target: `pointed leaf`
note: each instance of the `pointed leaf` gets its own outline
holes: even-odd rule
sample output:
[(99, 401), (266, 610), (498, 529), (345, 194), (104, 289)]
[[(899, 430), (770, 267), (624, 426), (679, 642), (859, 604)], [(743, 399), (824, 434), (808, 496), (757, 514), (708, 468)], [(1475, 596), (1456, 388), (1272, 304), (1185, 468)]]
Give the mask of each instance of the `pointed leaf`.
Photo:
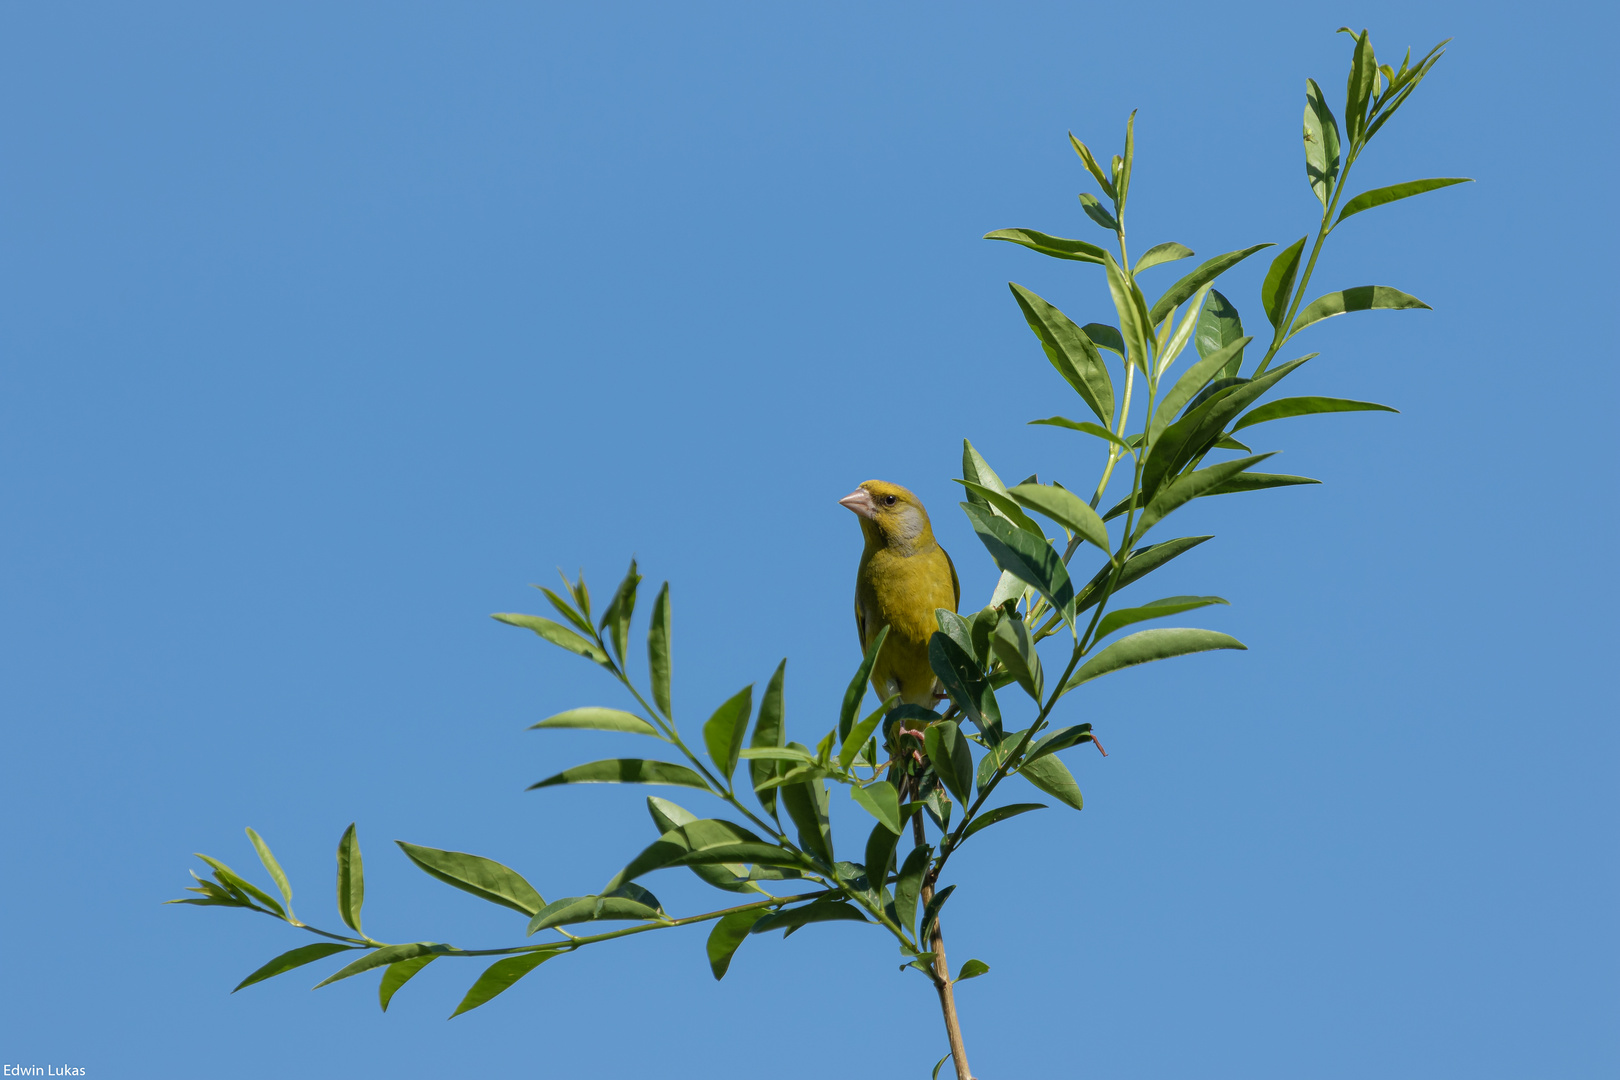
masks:
[(1369, 310), (1431, 309), (1429, 305), (1408, 294), (1392, 288), (1380, 286), (1363, 286), (1327, 294), (1314, 300), (1301, 311), (1289, 332), (1290, 336), (1321, 320), (1350, 312)]
[(891, 830), (887, 824), (881, 822), (875, 825), (869, 835), (864, 856), (864, 862), (871, 888), (880, 895), (884, 894), (888, 872), (892, 866), (896, 849), (904, 823), (902, 818), (899, 829)]
[(833, 846), (828, 817), (828, 794), (824, 781), (817, 777), (782, 785), (780, 799), (795, 825), (800, 847), (804, 850), (819, 857), (830, 866), (834, 861)]
[(720, 705), (704, 725), (703, 732), (706, 748), (719, 773), (721, 780), (729, 784), (737, 762), (752, 711), (752, 683)]
[(357, 839), (356, 826), (352, 822), (342, 835), (336, 852), (337, 866), (337, 904), (340, 916), (346, 925), (358, 933), (363, 933), (361, 926), (361, 914), (364, 898), (364, 882), (363, 863)]
[(1200, 469), (1177, 477), (1156, 494), (1143, 510), (1135, 535), (1138, 539), (1162, 519), (1190, 500), (1207, 494), (1251, 466), (1274, 455), (1271, 453), (1252, 455)]
[(1286, 316), (1303, 250), (1308, 237), (1302, 236), (1299, 240), (1289, 246), (1275, 257), (1262, 284), (1261, 295), (1262, 304), (1269, 320), (1274, 327), (1279, 327)]
[(1229, 479), (1212, 489), (1202, 492), (1202, 497), (1262, 490), (1280, 487), (1317, 484), (1321, 482), (1312, 478), (1284, 474), (1278, 474), (1243, 472)]
[(1217, 596), (1172, 596), (1153, 601), (1142, 606), (1109, 612), (1098, 626), (1094, 640), (1099, 640), (1124, 627), (1142, 621), (1164, 617), (1215, 604), (1227, 605), (1229, 601)]
[(963, 486), (969, 494), (969, 499), (977, 505), (986, 505), (1018, 527), (1044, 541), (1048, 539), (1039, 524), (1029, 517), (1015, 499), (1008, 494), (967, 480), (957, 479), (955, 482)]
[[(713, 887), (735, 892), (751, 892), (748, 866), (740, 863), (701, 863), (687, 866), (694, 875)], [(696, 815), (675, 803), (656, 797), (647, 797), (648, 811), (661, 835), (698, 820)]]
[(1070, 131), (1069, 138), (1072, 146), (1077, 154), (1104, 192), (1112, 199), (1117, 198), (1117, 194), (1112, 178), (1101, 167), (1093, 155), (1088, 146), (1079, 140)]
[(232, 993), (285, 972), (342, 951), (349, 951), (361, 947), (328, 942), (322, 942), (293, 949), (279, 955), (250, 974), (233, 989)]
[(354, 961), (316, 985), (313, 989), (317, 989), (375, 968), (389, 965), (399, 961), (431, 954), (440, 954), (450, 951), (450, 947), (434, 942), (418, 942), (386, 946), (375, 950)]
[(853, 800), (869, 813), (885, 828), (898, 835), (902, 826), (898, 794), (893, 784), (886, 780), (880, 780), (865, 786), (852, 785), (850, 790)]
[(963, 964), (954, 982), (959, 982), (979, 976), (986, 973), (990, 970), (990, 966), (981, 960), (971, 959)]
[(1019, 484), (1009, 491), (1009, 496), (1023, 506), (1045, 515), (1106, 553), (1111, 550), (1111, 542), (1105, 525), (1094, 509), (1071, 491), (1054, 485), (1030, 484)]
[(1046, 804), (1026, 803), (1004, 805), (982, 813), (973, 819), (962, 832), (959, 844), (975, 833), (999, 822), (1024, 813), (1046, 808)]
[(937, 891), (929, 900), (925, 906), (922, 921), (919, 928), (919, 938), (923, 940), (930, 940), (935, 936), (934, 932), (940, 912), (954, 891), (956, 885), (951, 885)]
[(1008, 284), (1026, 319), (1052, 365), (1106, 426), (1112, 423), (1115, 406), (1111, 377), (1091, 338), (1058, 309), (1033, 292), (1015, 283)]
[(1125, 346), (1123, 337), (1118, 329), (1110, 324), (1088, 323), (1081, 328), (1086, 335), (1098, 348), (1111, 350), (1123, 358), (1125, 354)]
[(547, 952), (542, 951), (513, 956), (498, 960), (481, 974), (452, 1014), (452, 1018), (482, 1005), (505, 991), (541, 964), (559, 954), (555, 951)]
[(1435, 178), (1407, 182), (1366, 191), (1353, 198), (1342, 210), (1335, 225), (1353, 215), (1391, 202), (1461, 183), (1472, 182), (1472, 178)]
[(671, 714), (670, 678), (671, 674), (669, 584), (665, 582), (656, 598), (648, 629), (649, 674), (654, 703), (668, 718)]
[(749, 935), (754, 924), (768, 913), (762, 908), (729, 913), (717, 921), (708, 938), (706, 948), (711, 970), (717, 981), (723, 979), (738, 948)]
[(1361, 411), (1384, 411), (1394, 413), (1399, 411), (1388, 406), (1376, 403), (1328, 397), (1307, 396), (1279, 399), (1251, 410), (1236, 421), (1231, 427), (1233, 432), (1256, 424), (1278, 419), (1323, 413)]
[(1012, 228), (996, 230), (984, 235), (984, 239), (1008, 241), (1056, 258), (1092, 263), (1101, 265), (1103, 249), (1087, 242), (1056, 237), (1030, 229)]
[(1043, 425), (1064, 428), (1089, 434), (1113, 444), (1128, 453), (1133, 452), (1132, 446), (1107, 429), (1091, 422), (1076, 421), (1060, 416), (1053, 417), (1029, 421), (1029, 425)]
[(1353, 145), (1362, 141), (1366, 126), (1367, 111), (1369, 100), (1374, 91), (1374, 83), (1377, 77), (1377, 64), (1368, 33), (1365, 28), (1357, 37), (1347, 82), (1347, 93), (1345, 109), (1346, 127)]
[(642, 578), (637, 572), (636, 560), (632, 559), (627, 575), (623, 579), (602, 618), (600, 628), (607, 637), (622, 664), (628, 647), (628, 634), (636, 600), (637, 588)]
[(379, 1001), (382, 1011), (386, 1012), (393, 996), (411, 979), (436, 958), (439, 954), (429, 954), (391, 963), (385, 970), (379, 985)]
[(486, 900), (531, 916), (546, 905), (538, 892), (518, 873), (491, 859), (465, 853), (431, 848), (395, 840), (397, 844), (417, 866), (432, 877)]
[(1135, 665), (1204, 651), (1224, 649), (1247, 650), (1246, 646), (1229, 635), (1205, 629), (1185, 628), (1148, 629), (1128, 636), (1114, 643), (1095, 655), (1083, 665), (1065, 688), (1065, 692), (1095, 678)]
[(576, 766), (531, 785), (529, 790), (566, 784), (587, 783), (636, 783), (691, 787), (706, 790), (710, 787), (701, 775), (682, 765), (635, 758), (619, 758), (602, 760)]
[(553, 927), (593, 921), (643, 921), (660, 919), (663, 907), (652, 894), (635, 883), (627, 883), (616, 889), (614, 895), (596, 895), (563, 898), (552, 902), (535, 914), (529, 923), (526, 933), (530, 935)]
[[(1212, 538), (1208, 535), (1174, 539), (1132, 550), (1126, 560), (1116, 590), (1124, 588), (1189, 550)], [(1108, 581), (1115, 571), (1112, 564), (1104, 566), (1078, 594), (1075, 607), (1077, 615), (1099, 602)]]
[(883, 719), (884, 715), (899, 702), (899, 695), (894, 695), (883, 702), (864, 719), (853, 726), (848, 734), (843, 738), (837, 758), (840, 768), (849, 769)]
[(1073, 588), (1060, 554), (1049, 543), (1045, 543), (984, 509), (969, 503), (961, 504), (977, 534), (999, 568), (1034, 586), (1061, 612), (1067, 611), (1073, 599)]
[(1340, 144), (1337, 123), (1318, 86), (1312, 79), (1307, 79), (1307, 102), (1304, 113), (1304, 140), (1308, 180), (1325, 211), (1331, 201), (1329, 193), (1333, 180), (1337, 177), (1340, 161)]
[(846, 921), (867, 922), (865, 916), (854, 906), (842, 901), (817, 900), (809, 904), (771, 913), (756, 921), (749, 931), (754, 935), (782, 929), (785, 937), (808, 924), (829, 921)]
[(1274, 245), (1266, 243), (1216, 256), (1203, 263), (1174, 284), (1154, 303), (1149, 311), (1149, 321), (1155, 325), (1175, 308), (1192, 296), (1205, 285), (1213, 281), (1221, 274), (1257, 251)]
[(637, 734), (662, 738), (656, 728), (640, 717), (622, 710), (600, 707), (583, 707), (569, 710), (531, 725), (529, 729), (584, 729)]
[(1097, 198), (1089, 193), (1081, 193), (1079, 197), (1084, 211), (1088, 217), (1101, 227), (1111, 232), (1116, 232), (1119, 228), (1118, 223), (1110, 212), (1104, 208)]
[(1191, 257), (1195, 254), (1192, 250), (1178, 243), (1168, 242), (1153, 246), (1138, 259), (1133, 269), (1133, 274), (1139, 274), (1146, 269), (1159, 265)]
[(899, 872), (894, 891), (896, 920), (901, 927), (909, 930), (914, 925), (917, 904), (926, 870), (932, 855), (932, 848), (926, 844), (921, 844), (912, 849), (904, 861)]
[(1083, 810), (1083, 797), (1070, 771), (1058, 757), (1049, 755), (1027, 762), (1018, 769), (1018, 773), (1040, 790), (1076, 810)]
[(250, 827), (245, 830), (265, 868), (278, 888), (285, 902), (285, 908), (289, 918), (292, 918), (292, 893), (288, 879), (269, 848), (256, 831)]
[[(1144, 372), (1149, 371), (1154, 355), (1153, 346), (1156, 342), (1154, 327), (1164, 316), (1150, 317), (1144, 298), (1132, 278), (1123, 271), (1109, 254), (1105, 253), (1105, 267), (1110, 294), (1118, 314), (1120, 331), (1127, 348), (1126, 359)], [(1111, 416), (1099, 416), (1106, 424), (1112, 421)]]
[(1030, 749), (1025, 759), (1024, 768), (1030, 763), (1048, 755), (1084, 742), (1093, 741), (1092, 724), (1086, 723), (1067, 727), (1050, 733), (1039, 740)]
[(998, 703), (978, 661), (954, 639), (941, 632), (930, 637), (929, 652), (930, 667), (949, 696), (981, 730), (999, 725), (1000, 715)]
[(957, 798), (965, 802), (971, 794), (973, 779), (973, 763), (967, 740), (955, 722), (946, 721), (929, 726), (926, 732), (925, 745), (929, 757), (940, 778)]
[[(1213, 290), (1200, 315), (1195, 337), (1195, 346), (1200, 356), (1206, 358), (1244, 337), (1240, 316), (1234, 306), (1217, 290)], [(1234, 377), (1241, 371), (1243, 345), (1239, 345), (1236, 352), (1218, 374), (1222, 377)]]
[[(785, 739), (783, 692), (786, 661), (784, 657), (774, 673), (762, 697), (750, 747), (757, 750), (783, 747)], [(761, 787), (779, 774), (775, 762), (750, 759), (750, 777), (756, 796), (767, 813), (775, 816), (777, 798), (776, 789)]]
[(992, 644), (995, 655), (1015, 681), (1039, 704), (1043, 694), (1043, 677), (1040, 659), (1028, 628), (1021, 618), (1011, 617), (999, 621), (992, 637)]
[(1177, 413), (1187, 404), (1235, 359), (1240, 360), (1243, 350), (1252, 338), (1241, 337), (1204, 357), (1187, 369), (1165, 395), (1155, 410), (1155, 417), (1150, 442), (1156, 439), (1159, 433), (1173, 421)]
[(564, 649), (604, 665), (609, 662), (607, 655), (601, 648), (560, 624), (550, 620), (530, 615), (511, 613), (495, 613), (491, 617), (506, 624), (531, 630), (543, 639)]
[(256, 900), (279, 917), (286, 918), (286, 913), (282, 905), (252, 883), (243, 878), (222, 862), (200, 853), (193, 853), (212, 867), (215, 876), (228, 890), (232, 890), (240, 901)]

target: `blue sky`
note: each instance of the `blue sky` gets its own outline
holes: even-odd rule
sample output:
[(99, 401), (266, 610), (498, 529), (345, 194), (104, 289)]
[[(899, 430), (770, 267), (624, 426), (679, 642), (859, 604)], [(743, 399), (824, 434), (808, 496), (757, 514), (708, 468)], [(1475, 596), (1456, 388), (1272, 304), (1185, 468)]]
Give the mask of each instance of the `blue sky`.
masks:
[[(1179, 527), (1217, 536), (1143, 588), (1230, 598), (1198, 620), (1251, 646), (1110, 676), (1063, 708), (1095, 724), (1111, 756), (1068, 752), (1088, 807), (1023, 817), (962, 859), (947, 923), (953, 960), (982, 957), (994, 970), (960, 991), (970, 1057), (982, 1077), (1599, 1077), (1617, 1070), (1613, 679), (1613, 361), (1606, 265), (1613, 243), (1612, 10), (1591, 5), (1257, 4), (1207, 5), (177, 5), (14, 5), (0, 17), (0, 667), (8, 951), (0, 997), (0, 1059), (160, 1077), (202, 1067), (246, 1077), (381, 1075), (697, 1076), (742, 1063), (797, 1077), (845, 1060), (882, 1074), (921, 1075), (945, 1049), (932, 994), (872, 931), (842, 923), (750, 942), (717, 985), (697, 930), (653, 934), (555, 961), (477, 1013), (443, 1021), (479, 968), (438, 962), (379, 1014), (371, 976), (309, 994), (325, 964), (229, 996), (238, 979), (301, 937), (257, 915), (172, 907), (196, 850), (254, 869), (242, 826), (259, 829), (288, 868), (304, 917), (332, 924), (332, 849), (355, 820), (368, 865), (367, 928), (384, 939), (515, 944), (521, 920), (424, 877), (389, 841), (471, 850), (516, 866), (548, 897), (591, 891), (651, 837), (640, 789), (523, 790), (565, 764), (631, 752), (621, 736), (524, 731), (563, 707), (622, 703), (598, 672), (485, 616), (544, 604), (527, 585), (580, 565), (602, 593), (632, 557), (674, 592), (677, 709), (687, 728), (787, 655), (789, 733), (814, 743), (857, 661), (849, 599), (860, 534), (836, 499), (874, 475), (917, 490), (977, 605), (995, 580), (950, 484), (966, 436), (1005, 474), (1086, 482), (1097, 464), (1075, 437), (1024, 422), (1076, 406), (1031, 339), (1004, 284), (1017, 279), (1084, 321), (1112, 321), (1099, 274), (978, 237), (1007, 225), (1099, 239), (1074, 197), (1089, 186), (1064, 132), (1111, 153), (1138, 108), (1134, 247), (1173, 238), (1204, 254), (1302, 235), (1315, 221), (1297, 135), (1308, 74), (1340, 109), (1351, 21), (1387, 56), (1455, 36), (1450, 52), (1357, 168), (1362, 185), (1459, 174), (1479, 181), (1362, 215), (1333, 238), (1317, 288), (1386, 283), (1423, 297), (1435, 311), (1353, 316), (1309, 331), (1321, 353), (1289, 391), (1382, 400), (1403, 411), (1276, 424), (1276, 466), (1326, 483), (1190, 507)], [(1261, 259), (1220, 286), (1255, 324)], [(672, 911), (711, 903), (693, 878), (650, 880)]]

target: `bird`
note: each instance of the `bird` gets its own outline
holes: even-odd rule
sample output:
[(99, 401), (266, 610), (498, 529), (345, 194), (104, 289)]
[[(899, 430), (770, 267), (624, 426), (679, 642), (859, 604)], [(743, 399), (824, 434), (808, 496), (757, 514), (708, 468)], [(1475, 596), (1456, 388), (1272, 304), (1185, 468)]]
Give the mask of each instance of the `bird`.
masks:
[(885, 625), (891, 629), (871, 673), (871, 685), (882, 700), (898, 694), (901, 703), (931, 708), (941, 695), (929, 661), (929, 640), (938, 627), (935, 610), (942, 607), (956, 613), (960, 598), (959, 580), (950, 557), (935, 539), (926, 510), (914, 493), (897, 484), (869, 479), (839, 502), (858, 516), (865, 544), (856, 575), (855, 613), (860, 645), (864, 654)]

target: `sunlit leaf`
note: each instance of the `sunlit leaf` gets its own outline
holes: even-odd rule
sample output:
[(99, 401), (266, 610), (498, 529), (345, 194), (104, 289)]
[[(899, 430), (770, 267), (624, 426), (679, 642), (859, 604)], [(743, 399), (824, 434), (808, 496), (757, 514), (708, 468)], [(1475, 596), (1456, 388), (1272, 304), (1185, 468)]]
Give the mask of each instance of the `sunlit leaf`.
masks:
[[(784, 684), (786, 659), (780, 662), (761, 698), (758, 715), (749, 747), (755, 750), (783, 747), (785, 739), (783, 688)], [(775, 815), (777, 797), (775, 789), (762, 787), (778, 774), (777, 766), (771, 761), (750, 759), (750, 777), (756, 796), (767, 813)]]
[(1133, 269), (1133, 274), (1139, 274), (1148, 268), (1194, 256), (1195, 252), (1178, 243), (1168, 242), (1154, 246), (1140, 256)]
[(233, 989), (232, 993), (285, 972), (342, 951), (350, 951), (360, 947), (330, 942), (322, 942), (296, 948), (279, 955), (250, 974)]
[(962, 506), (975, 530), (999, 568), (1034, 586), (1060, 611), (1067, 611), (1073, 599), (1072, 583), (1059, 553), (1053, 547), (983, 508), (964, 502)]
[(732, 912), (717, 921), (707, 940), (706, 950), (712, 973), (717, 981), (724, 977), (737, 950), (749, 935), (753, 924), (768, 913), (764, 908)]
[(584, 729), (628, 733), (660, 737), (659, 732), (644, 719), (622, 710), (600, 707), (583, 707), (569, 710), (531, 725), (529, 729)]
[(1113, 216), (1101, 203), (1095, 196), (1088, 193), (1081, 193), (1079, 197), (1084, 211), (1088, 217), (1101, 227), (1111, 232), (1117, 231), (1119, 227), (1118, 223)]
[(482, 1005), (505, 991), (541, 964), (557, 955), (557, 951), (522, 954), (499, 960), (486, 969), (475, 982), (452, 1014), (452, 1018)]
[(1043, 254), (1057, 258), (1092, 263), (1101, 265), (1103, 249), (1096, 245), (1083, 241), (1052, 236), (1035, 230), (1018, 228), (994, 230), (984, 235), (983, 239), (1000, 240), (1021, 245)]
[(756, 921), (749, 932), (759, 934), (781, 929), (786, 937), (804, 926), (812, 923), (832, 921), (844, 921), (867, 922), (865, 916), (854, 906), (845, 902), (819, 899), (808, 904), (771, 913)]
[(909, 930), (915, 922), (917, 904), (926, 870), (931, 859), (932, 849), (928, 844), (922, 844), (913, 848), (902, 864), (895, 883), (894, 904), (899, 925)]
[(925, 748), (940, 778), (957, 798), (965, 801), (971, 793), (973, 778), (973, 764), (968, 741), (954, 722), (944, 721), (930, 726), (925, 733)]
[(1030, 811), (1047, 808), (1045, 804), (1027, 803), (1018, 803), (999, 807), (983, 812), (972, 820), (963, 831), (961, 838), (964, 841), (975, 833), (999, 822)]
[(1126, 626), (1142, 621), (1164, 617), (1215, 604), (1229, 604), (1226, 600), (1217, 596), (1170, 596), (1137, 607), (1117, 610), (1108, 613), (1099, 624), (1094, 639), (1099, 640)]
[(642, 578), (637, 572), (636, 560), (632, 559), (628, 573), (622, 581), (601, 620), (600, 629), (606, 634), (622, 664), (628, 647), (628, 634), (636, 600), (637, 588)]
[(981, 960), (971, 959), (963, 964), (954, 982), (959, 982), (979, 976), (986, 973), (990, 970), (990, 966)]
[(1162, 519), (1190, 500), (1210, 493), (1228, 480), (1255, 464), (1273, 456), (1272, 452), (1222, 462), (1176, 477), (1153, 497), (1144, 508), (1136, 528), (1135, 538), (1139, 538)]
[(1363, 286), (1327, 294), (1314, 300), (1300, 312), (1289, 332), (1290, 336), (1315, 323), (1331, 317), (1355, 311), (1374, 310), (1430, 309), (1429, 305), (1408, 294), (1392, 288), (1380, 286)]
[(1029, 425), (1044, 425), (1064, 428), (1089, 434), (1114, 444), (1128, 453), (1133, 451), (1131, 445), (1105, 428), (1090, 422), (1079, 422), (1060, 416), (1055, 416), (1047, 418), (1029, 421)]
[[(1196, 350), (1202, 358), (1210, 356), (1244, 336), (1240, 317), (1235, 307), (1217, 290), (1212, 290), (1200, 314), (1195, 337)], [(1235, 376), (1241, 371), (1243, 346), (1241, 345), (1218, 374), (1223, 377)]]
[(531, 785), (529, 790), (567, 784), (590, 783), (640, 783), (690, 787), (708, 790), (708, 785), (701, 775), (683, 765), (633, 758), (601, 760), (573, 767)]
[(886, 625), (881, 628), (868, 646), (861, 662), (846, 688), (839, 715), (838, 730), (841, 736), (847, 736), (854, 723), (867, 690), (872, 671), (890, 631), (890, 627)]
[(669, 584), (665, 581), (656, 599), (649, 623), (648, 636), (649, 672), (652, 694), (656, 706), (667, 716), (671, 715), (670, 681), (671, 675)]
[(515, 613), (496, 613), (491, 617), (506, 624), (531, 630), (543, 639), (568, 651), (605, 665), (609, 662), (607, 655), (601, 648), (573, 631), (553, 621), (535, 616)]
[(1233, 432), (1260, 423), (1285, 418), (1324, 413), (1360, 411), (1382, 411), (1394, 413), (1399, 411), (1388, 406), (1376, 403), (1328, 397), (1307, 396), (1279, 399), (1253, 409), (1243, 415), (1230, 427)]
[(1205, 629), (1187, 628), (1167, 628), (1141, 631), (1119, 640), (1096, 654), (1081, 667), (1065, 688), (1065, 692), (1100, 676), (1140, 664), (1204, 651), (1226, 649), (1246, 650), (1246, 646), (1229, 635)]
[(1111, 550), (1111, 542), (1105, 525), (1090, 505), (1068, 490), (1054, 485), (1021, 484), (1009, 489), (1009, 496), (1021, 505), (1045, 515), (1106, 553)]
[(504, 906), (530, 916), (545, 906), (545, 902), (538, 892), (517, 872), (493, 860), (465, 853), (431, 848), (395, 840), (397, 844), (418, 867), (431, 876), (490, 902)]
[(893, 784), (886, 780), (880, 780), (865, 786), (854, 784), (850, 788), (852, 798), (886, 828), (898, 834), (902, 827), (898, 794)]
[[(1120, 580), (1116, 589), (1122, 589), (1164, 565), (1180, 555), (1212, 538), (1208, 536), (1195, 536), (1174, 539), (1134, 549), (1129, 554), (1120, 575)], [(1089, 583), (1078, 594), (1075, 606), (1077, 615), (1095, 605), (1102, 596), (1108, 580), (1115, 573), (1113, 565), (1105, 565)]]
[(721, 780), (729, 783), (737, 762), (752, 711), (752, 683), (719, 706), (704, 725), (703, 732), (706, 748), (719, 773)]
[(1318, 86), (1313, 79), (1307, 79), (1307, 102), (1304, 113), (1304, 140), (1308, 181), (1325, 210), (1329, 206), (1331, 184), (1337, 176), (1340, 162), (1340, 141), (1337, 123)]
[(1304, 246), (1308, 237), (1302, 237), (1278, 254), (1272, 262), (1264, 279), (1261, 290), (1262, 307), (1273, 327), (1279, 327), (1286, 316)]
[(379, 985), (379, 1005), (385, 1013), (393, 996), (411, 979), (436, 958), (440, 954), (428, 954), (392, 963), (385, 970)]
[(1057, 757), (1049, 755), (1026, 763), (1018, 769), (1018, 774), (1045, 793), (1077, 810), (1083, 809), (1083, 800), (1081, 792), (1067, 766)]
[(363, 863), (357, 837), (355, 824), (351, 823), (341, 836), (336, 855), (338, 868), (336, 890), (339, 913), (345, 924), (358, 933), (363, 933), (361, 926), (361, 914), (364, 898), (364, 882)]
[(313, 989), (318, 989), (369, 970), (429, 954), (441, 954), (451, 951), (449, 946), (433, 942), (418, 942), (386, 946), (375, 950), (354, 961), (316, 985)]
[(292, 909), (292, 891), (287, 877), (268, 846), (256, 832), (250, 827), (245, 830), (262, 863), (276, 885), (284, 900), (286, 912), (289, 919), (293, 918)]
[(1191, 297), (1205, 285), (1213, 281), (1221, 274), (1257, 251), (1274, 245), (1266, 243), (1216, 256), (1206, 261), (1172, 285), (1148, 310), (1148, 323), (1156, 325), (1175, 308)]
[(1115, 404), (1111, 377), (1091, 338), (1060, 311), (1036, 294), (1015, 283), (1008, 283), (1026, 319), (1052, 365), (1106, 426), (1112, 423)]

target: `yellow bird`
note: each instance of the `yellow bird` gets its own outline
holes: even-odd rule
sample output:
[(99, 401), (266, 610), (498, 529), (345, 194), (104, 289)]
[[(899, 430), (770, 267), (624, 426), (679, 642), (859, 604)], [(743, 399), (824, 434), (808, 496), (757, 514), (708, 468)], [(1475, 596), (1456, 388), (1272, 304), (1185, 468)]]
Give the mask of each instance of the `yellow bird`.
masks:
[(939, 607), (956, 612), (961, 591), (953, 563), (933, 535), (927, 513), (915, 495), (899, 485), (871, 479), (838, 502), (858, 515), (865, 542), (856, 579), (855, 614), (863, 653), (886, 624), (891, 630), (871, 674), (871, 684), (881, 699), (899, 693), (902, 702), (931, 709), (939, 695), (927, 653), (930, 637), (938, 628), (935, 611)]

